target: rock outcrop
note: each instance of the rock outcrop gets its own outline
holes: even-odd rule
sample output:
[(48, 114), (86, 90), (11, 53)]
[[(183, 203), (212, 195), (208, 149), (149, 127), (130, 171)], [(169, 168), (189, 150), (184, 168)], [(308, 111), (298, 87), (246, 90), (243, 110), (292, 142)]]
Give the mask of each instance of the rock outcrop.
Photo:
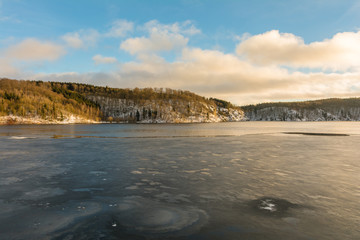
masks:
[(244, 118), (244, 112), (239, 108), (223, 108), (218, 106), (212, 102), (211, 103), (204, 101), (185, 101), (180, 99), (158, 100), (135, 100), (93, 95), (88, 95), (87, 98), (99, 105), (105, 119), (109, 121), (124, 122), (153, 123), (182, 123), (211, 122), (234, 121), (242, 121)]

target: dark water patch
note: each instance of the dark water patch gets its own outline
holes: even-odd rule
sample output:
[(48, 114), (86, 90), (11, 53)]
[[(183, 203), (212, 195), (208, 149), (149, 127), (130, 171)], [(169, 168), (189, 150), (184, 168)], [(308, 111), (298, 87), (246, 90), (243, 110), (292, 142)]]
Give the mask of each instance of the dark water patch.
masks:
[(283, 132), (284, 134), (288, 134), (303, 135), (320, 136), (350, 136), (349, 134), (345, 134), (331, 133), (321, 133), (305, 132)]
[(263, 198), (256, 199), (249, 202), (249, 205), (252, 210), (259, 214), (267, 216), (279, 217), (283, 217), (289, 215), (288, 211), (292, 208), (297, 208), (301, 207), (300, 205), (292, 203), (284, 199), (268, 197), (261, 197)]
[(72, 191), (77, 192), (89, 192), (98, 191), (102, 191), (105, 189), (103, 188), (75, 188), (77, 189), (72, 189)]

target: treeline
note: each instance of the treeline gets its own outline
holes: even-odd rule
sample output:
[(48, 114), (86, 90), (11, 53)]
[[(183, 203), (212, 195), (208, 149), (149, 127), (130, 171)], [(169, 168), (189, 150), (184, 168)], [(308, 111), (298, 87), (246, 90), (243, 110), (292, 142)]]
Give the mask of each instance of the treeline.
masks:
[[(161, 119), (169, 122), (171, 118), (185, 119), (191, 116), (198, 117), (201, 115), (217, 114), (216, 110), (218, 106), (224, 108), (234, 107), (231, 103), (218, 99), (208, 99), (198, 95), (189, 91), (177, 90), (166, 88), (136, 88), (132, 89), (126, 88), (114, 88), (97, 86), (85, 84), (62, 82), (52, 82), (51, 84), (54, 91), (61, 93), (66, 97), (71, 93), (73, 98), (78, 95), (81, 95), (75, 98), (80, 101), (84, 98), (94, 104), (99, 105), (103, 115), (103, 120), (121, 122), (132, 122)], [(118, 104), (119, 99), (126, 100)]]
[(329, 98), (331, 99), (326, 99), (310, 101), (296, 102), (286, 102), (264, 103), (253, 105), (248, 105), (240, 107), (246, 112), (255, 112), (262, 109), (274, 107), (281, 108), (281, 107), (296, 110), (305, 110), (303, 109), (310, 110), (321, 109), (325, 110), (340, 109), (345, 109), (356, 108), (360, 107), (360, 98), (349, 98), (345, 99), (335, 98)]
[(215, 98), (210, 98), (210, 100), (214, 102), (218, 107), (225, 108), (235, 108), (237, 107), (230, 103), (230, 102)]
[(166, 88), (136, 88), (132, 89), (126, 88), (114, 88), (97, 86), (86, 84), (74, 83), (52, 82), (53, 89), (61, 89), (64, 91), (70, 91), (79, 93), (83, 96), (104, 96), (112, 98), (134, 100), (132, 101), (138, 102), (144, 100), (162, 100), (166, 101), (173, 100), (177, 100), (193, 102), (199, 101), (208, 103), (209, 104), (215, 104), (214, 99), (208, 99), (204, 97), (198, 95), (189, 91), (177, 90)]

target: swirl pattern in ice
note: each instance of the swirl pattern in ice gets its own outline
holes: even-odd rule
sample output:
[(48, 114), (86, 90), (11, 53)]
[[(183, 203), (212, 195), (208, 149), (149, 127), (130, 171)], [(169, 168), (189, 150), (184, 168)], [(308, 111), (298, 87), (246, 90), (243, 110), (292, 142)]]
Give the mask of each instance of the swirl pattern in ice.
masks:
[(115, 218), (121, 228), (126, 228), (128, 231), (139, 234), (165, 234), (172, 233), (181, 235), (190, 233), (204, 225), (207, 219), (207, 215), (204, 211), (194, 207), (166, 204), (142, 198), (128, 198), (121, 201), (118, 205), (119, 212)]

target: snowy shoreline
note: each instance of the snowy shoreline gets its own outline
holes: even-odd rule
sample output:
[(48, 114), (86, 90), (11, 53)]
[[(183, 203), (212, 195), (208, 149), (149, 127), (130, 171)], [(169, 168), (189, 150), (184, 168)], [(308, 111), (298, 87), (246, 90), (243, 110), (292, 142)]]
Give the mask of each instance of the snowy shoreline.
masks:
[(77, 116), (71, 115), (66, 118), (62, 121), (56, 120), (49, 120), (43, 119), (39, 117), (23, 117), (11, 115), (7, 116), (1, 116), (0, 119), (0, 125), (20, 125), (24, 124), (40, 125), (61, 124), (95, 124), (104, 123), (102, 122), (85, 119)]

